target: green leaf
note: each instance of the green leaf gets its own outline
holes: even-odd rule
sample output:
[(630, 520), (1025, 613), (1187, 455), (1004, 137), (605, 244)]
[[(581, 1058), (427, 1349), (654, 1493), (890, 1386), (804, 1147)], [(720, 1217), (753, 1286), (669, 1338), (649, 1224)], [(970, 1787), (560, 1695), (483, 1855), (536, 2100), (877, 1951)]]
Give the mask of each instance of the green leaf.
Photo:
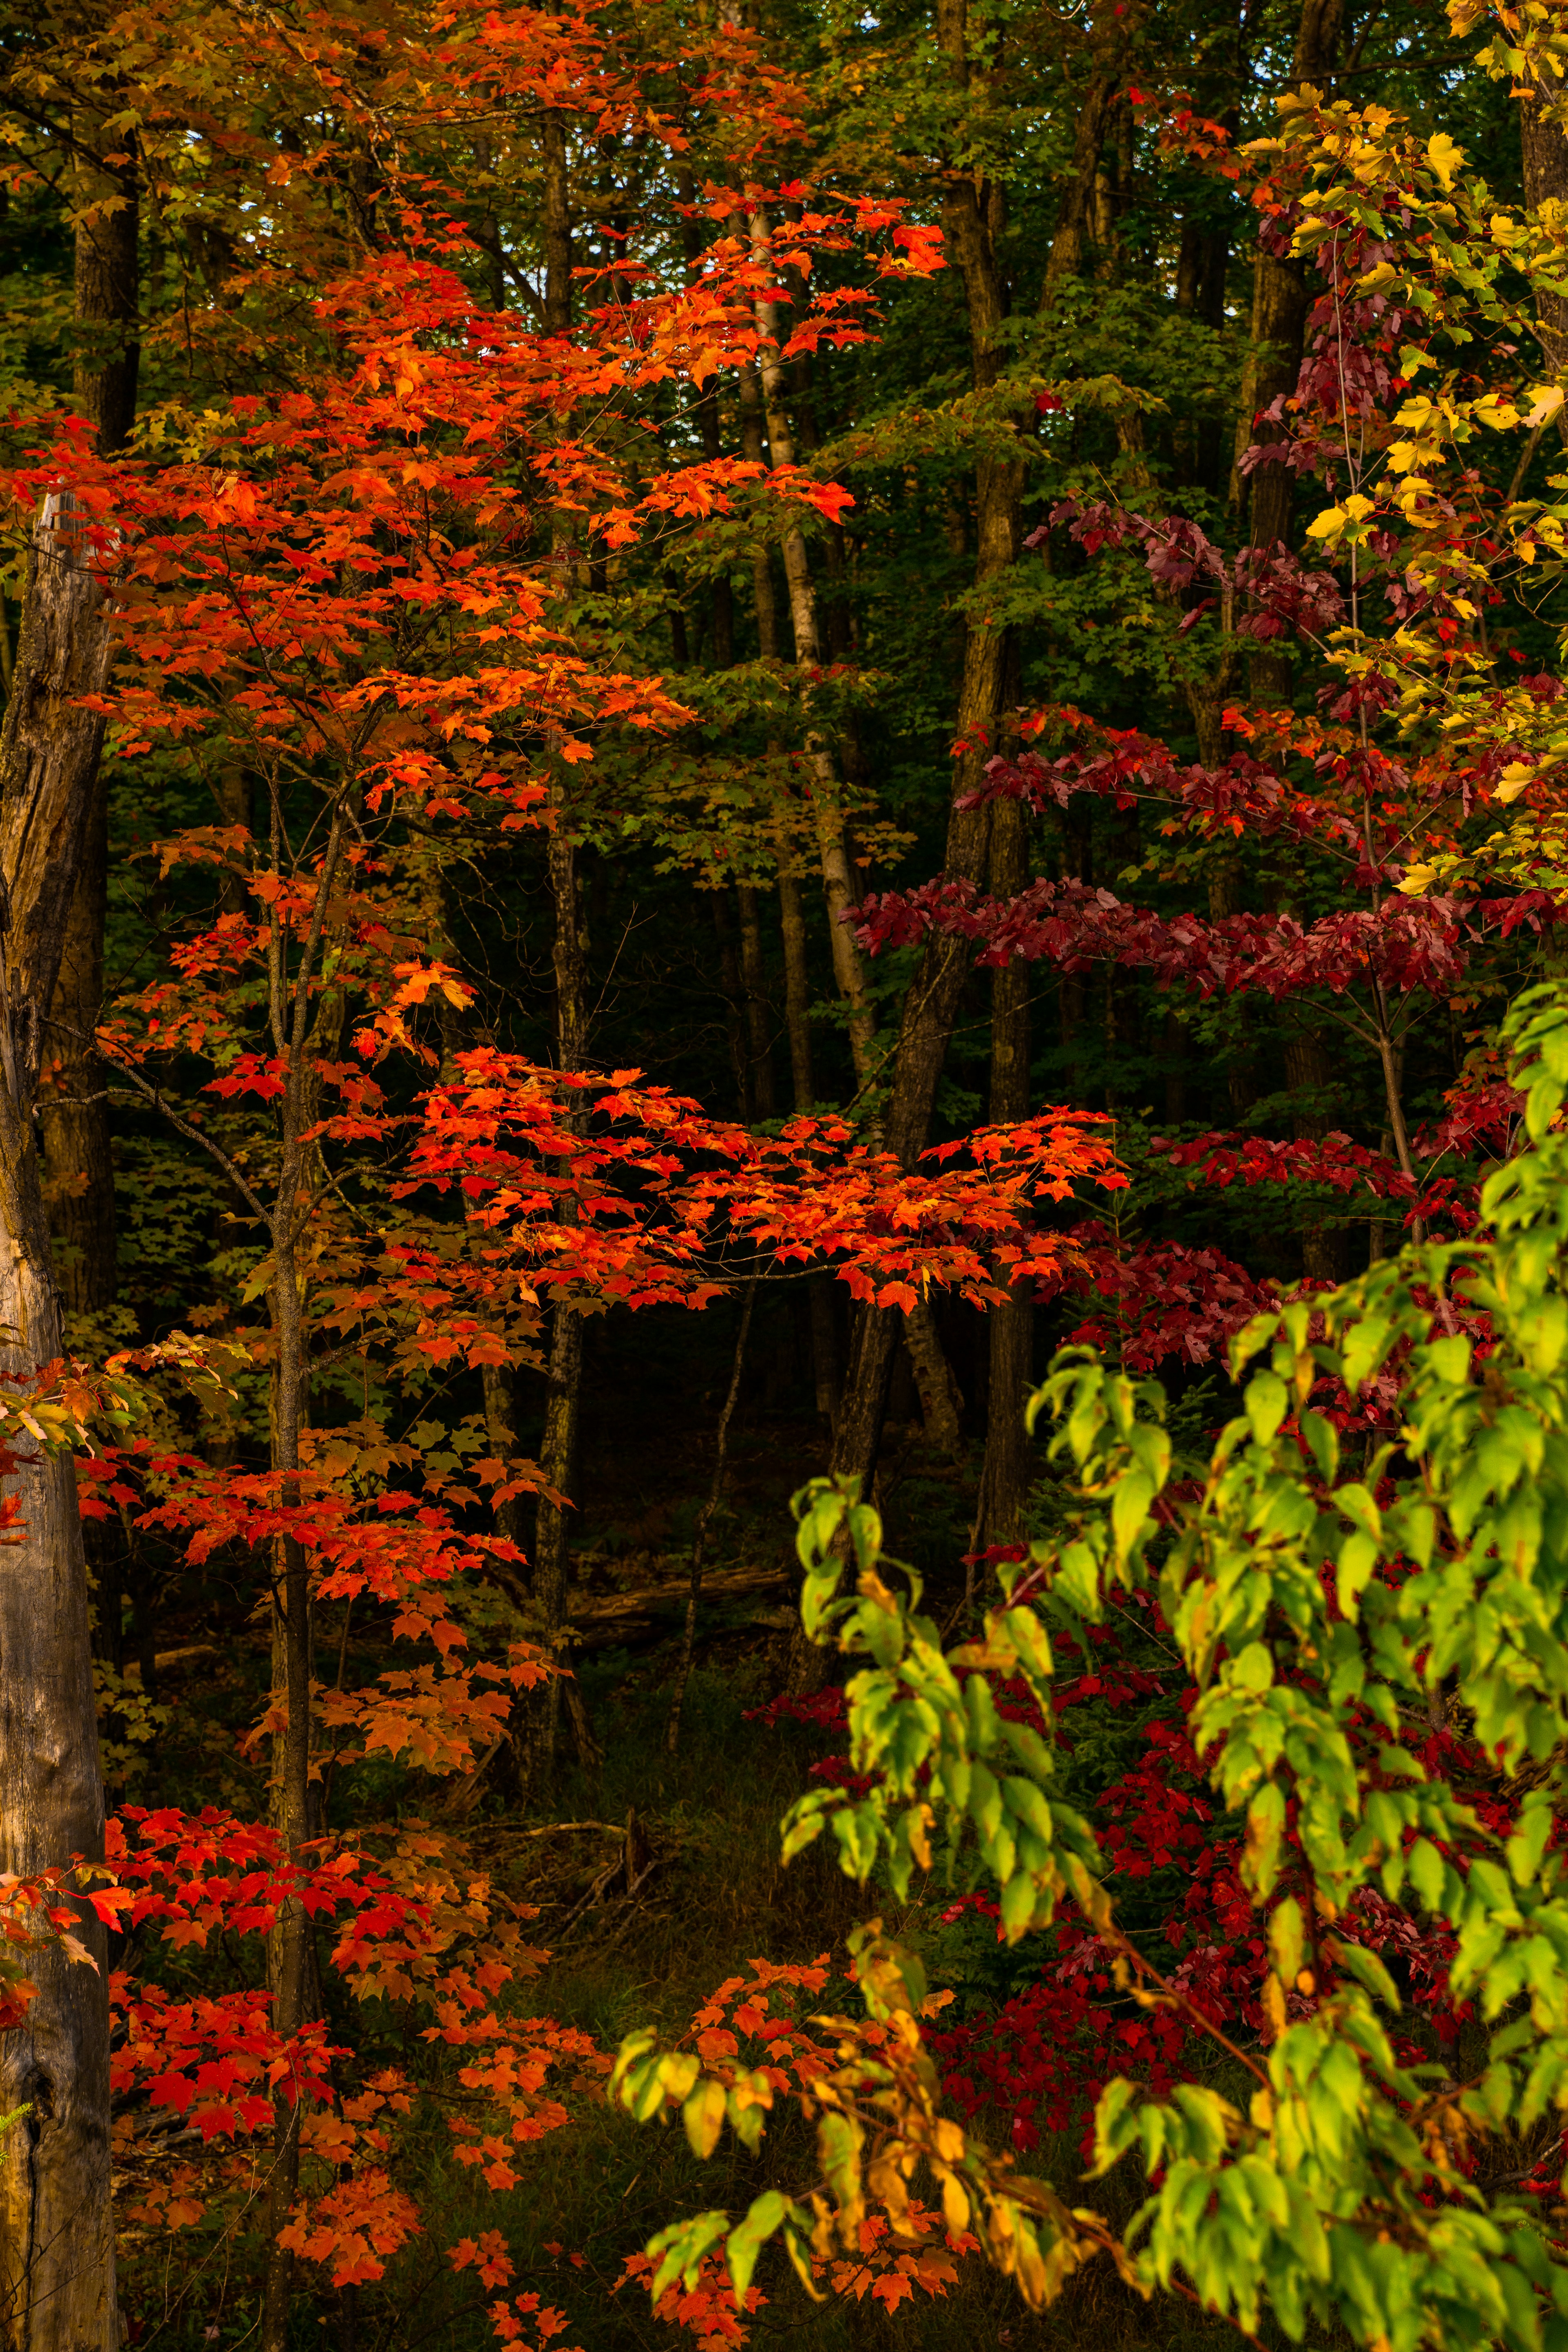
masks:
[(700, 2160), (706, 2160), (712, 2153), (721, 2131), (726, 2107), (725, 2084), (712, 2077), (703, 2077), (690, 2092), (682, 2107), (682, 2121), (692, 2153)]
[(1260, 1446), (1270, 1444), (1284, 1420), (1289, 1406), (1289, 1393), (1284, 1381), (1274, 1372), (1265, 1370), (1254, 1375), (1245, 1391), (1244, 1404), (1254, 1439)]
[(1342, 1344), (1342, 1376), (1345, 1385), (1354, 1393), (1381, 1364), (1393, 1338), (1388, 1320), (1367, 1314), (1352, 1324)]
[(678, 2104), (684, 2100), (697, 2081), (700, 2072), (700, 2062), (694, 2053), (676, 2052), (665, 2054), (658, 2062), (658, 2074), (661, 2088), (669, 2104)]
[(1117, 1483), (1111, 1503), (1112, 1537), (1118, 1557), (1125, 1559), (1147, 1521), (1149, 1507), (1155, 1491), (1154, 1481), (1144, 1469), (1128, 1471)]
[(1017, 1871), (1008, 1879), (1002, 1891), (1000, 1901), (1001, 1922), (1009, 1944), (1016, 1943), (1033, 1923), (1037, 1906), (1037, 1891), (1032, 1875), (1027, 1871)]
[(648, 2241), (644, 2250), (655, 2265), (649, 2283), (650, 2302), (656, 2305), (666, 2292), (679, 2281), (689, 2287), (695, 2284), (702, 2257), (729, 2229), (731, 2220), (727, 2211), (710, 2210), (668, 2228)]
[(1325, 1482), (1331, 1485), (1338, 1473), (1340, 1459), (1340, 1447), (1337, 1431), (1322, 1415), (1309, 1410), (1299, 1414), (1299, 1426), (1319, 1470)]
[(755, 2199), (743, 2220), (730, 2233), (725, 2245), (725, 2256), (736, 2298), (742, 2308), (762, 2246), (777, 2231), (790, 2210), (790, 2200), (776, 2190), (769, 2190)]
[(1358, 1622), (1360, 1597), (1373, 1576), (1378, 1564), (1379, 1546), (1372, 1537), (1358, 1529), (1346, 1538), (1340, 1549), (1336, 1567), (1335, 1590), (1340, 1607), (1351, 1622)]
[(1386, 1967), (1377, 1955), (1365, 1948), (1342, 1938), (1327, 1938), (1325, 1948), (1342, 1970), (1354, 1978), (1368, 1990), (1396, 2012), (1403, 2009), (1402, 2000), (1395, 1984)]
[(817, 2129), (818, 2154), (824, 2178), (841, 2209), (858, 2211), (862, 2201), (861, 2157), (865, 2134), (854, 2118), (829, 2109), (822, 2114)]
[(1271, 1961), (1275, 1973), (1285, 1986), (1291, 1987), (1300, 1969), (1304, 1937), (1304, 1925), (1300, 1904), (1294, 1896), (1288, 1896), (1274, 1908), (1268, 1922), (1268, 1943)]
[(1538, 1788), (1526, 1792), (1512, 1834), (1509, 1838), (1505, 1851), (1509, 1868), (1517, 1884), (1529, 1885), (1535, 1881), (1554, 1823), (1551, 1790)]

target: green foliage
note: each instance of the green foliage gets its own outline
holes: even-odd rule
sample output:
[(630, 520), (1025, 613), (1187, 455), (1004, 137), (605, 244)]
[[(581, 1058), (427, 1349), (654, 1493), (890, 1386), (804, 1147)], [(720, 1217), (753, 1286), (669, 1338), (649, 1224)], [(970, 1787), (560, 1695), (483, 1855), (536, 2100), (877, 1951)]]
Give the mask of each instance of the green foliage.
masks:
[[(1023, 1678), (1048, 1726), (1052, 1635), (1101, 1617), (1117, 1590), (1152, 1589), (1194, 1686), (1191, 1736), (1227, 1810), (1245, 1818), (1244, 1883), (1267, 1923), (1268, 2038), (1256, 2053), (1227, 2046), (1251, 2089), (1185, 2084), (1163, 2101), (1113, 2081), (1095, 2117), (1095, 2175), (1133, 2163), (1150, 2186), (1124, 2233), (1014, 2176), (1007, 2193), (1031, 2242), (1024, 2254), (994, 2228), (999, 2162), (936, 2113), (918, 2024), (924, 1986), (875, 1934), (861, 1939), (859, 1974), (876, 2038), (840, 2023), (839, 2070), (805, 2103), (820, 2113), (821, 2184), (809, 2192), (819, 2240), (870, 2195), (898, 2200), (918, 2160), (979, 2216), (986, 2251), (1040, 2301), (1089, 2253), (1104, 2250), (1144, 2293), (1176, 2285), (1252, 2332), (1270, 2315), (1292, 2339), (1331, 2326), (1373, 2347), (1498, 2342), (1528, 2352), (1568, 2345), (1568, 2268), (1533, 2200), (1487, 2180), (1473, 2154), (1505, 2137), (1545, 2151), (1568, 2097), (1568, 1874), (1552, 1837), (1568, 1721), (1568, 997), (1542, 988), (1519, 1000), (1504, 1033), (1527, 1103), (1528, 1148), (1487, 1181), (1482, 1227), (1464, 1243), (1413, 1248), (1331, 1294), (1287, 1302), (1241, 1332), (1231, 1351), (1241, 1402), (1196, 1477), (1176, 1476), (1159, 1384), (1133, 1382), (1084, 1349), (1063, 1351), (1033, 1404), (1078, 1495), (1071, 1523), (1008, 1568), (981, 1639), (945, 1652), (912, 1576), (890, 1581), (876, 1514), (842, 1487), (819, 1482), (797, 1502), (806, 1632), (865, 1662), (847, 1685), (854, 1764), (868, 1792), (811, 1791), (785, 1822), (786, 1854), (831, 1826), (845, 1872), (903, 1890), (934, 1839), (996, 1887), (1009, 1938), (1046, 1925), (1069, 1891), (1114, 1957), (1120, 1983), (1147, 2004), (1184, 2002), (1118, 1929), (1087, 1824), (1054, 1801), (1051, 1744), (998, 1717), (983, 1669)], [(1472, 2002), (1485, 2035), (1479, 2063), (1462, 2083), (1399, 2042), (1399, 1989), (1355, 1925), (1359, 1892), (1376, 1888), (1453, 1934), (1452, 1996)], [(616, 2095), (639, 2116), (679, 2102), (700, 2153), (718, 2140), (721, 2103), (694, 2062), (636, 2035), (622, 2048)], [(656, 2241), (667, 2283), (723, 2238), (735, 2280), (749, 2276), (759, 2236), (805, 2230), (804, 2205), (771, 2196), (737, 2229), (711, 2212)], [(1489, 1822), (1415, 1753), (1434, 1720), (1464, 1721), (1508, 1779), (1508, 1821)], [(1363, 1461), (1349, 1458), (1331, 1406), (1373, 1393), (1398, 1362), (1401, 1425)]]

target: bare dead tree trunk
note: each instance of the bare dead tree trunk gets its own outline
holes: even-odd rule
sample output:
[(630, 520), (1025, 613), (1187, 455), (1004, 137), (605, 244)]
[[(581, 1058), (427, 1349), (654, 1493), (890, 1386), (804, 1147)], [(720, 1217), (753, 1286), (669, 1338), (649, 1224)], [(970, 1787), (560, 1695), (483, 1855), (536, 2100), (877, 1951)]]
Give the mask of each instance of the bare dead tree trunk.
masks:
[[(34, 532), (11, 697), (0, 737), (0, 1323), (7, 1330), (0, 1370), (24, 1384), (60, 1351), (59, 1311), (32, 1117), (34, 1095), (91, 805), (104, 722), (79, 707), (81, 696), (103, 693), (111, 653), (106, 600), (73, 514), (50, 499)], [(47, 1950), (30, 1962), (40, 1992), (22, 2026), (0, 2039), (0, 2110), (27, 2105), (31, 2114), (0, 2146), (0, 2315), (8, 2352), (120, 2352), (110, 2189), (107, 1949), (102, 1929), (89, 1913), (77, 1931), (99, 1964), (99, 1973)], [(21, 1502), (23, 1528), (0, 1575), (0, 1870), (24, 1875), (102, 1853), (104, 1826), (85, 1561), (73, 1469), (62, 1455), (16, 1462), (4, 1484)]]

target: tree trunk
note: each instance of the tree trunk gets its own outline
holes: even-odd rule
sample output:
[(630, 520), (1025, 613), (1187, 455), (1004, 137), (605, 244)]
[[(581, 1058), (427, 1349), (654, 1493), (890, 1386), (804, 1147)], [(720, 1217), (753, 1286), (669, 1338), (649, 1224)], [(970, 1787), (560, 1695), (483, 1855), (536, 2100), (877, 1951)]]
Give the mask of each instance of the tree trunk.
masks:
[[(0, 870), (5, 886), (0, 1039), (0, 1318), (12, 1335), (0, 1360), (7, 1375), (24, 1380), (59, 1353), (59, 1314), (31, 1113), (47, 1013), (54, 995), (102, 741), (103, 720), (76, 706), (80, 696), (103, 692), (111, 652), (106, 603), (68, 512), (51, 498), (33, 537), (13, 687), (0, 739)], [(33, 2112), (0, 2146), (0, 2279), (5, 2344), (14, 2352), (119, 2352), (110, 2171), (109, 2037), (106, 1937), (89, 1914), (77, 1930), (99, 1963), (99, 1973), (47, 1951), (31, 1963), (40, 1991), (24, 2024), (0, 2040), (0, 2112), (26, 2103)], [(0, 1869), (19, 1874), (101, 1853), (104, 1824), (84, 1552), (71, 1465), (60, 1456), (17, 1461), (4, 1482), (22, 1500), (22, 1539), (6, 1549), (0, 1583)]]
[(717, 947), (719, 981), (723, 1001), (727, 1045), (735, 1085), (736, 1114), (742, 1124), (749, 1124), (752, 1116), (750, 1068), (748, 1057), (741, 964), (734, 936), (727, 891), (722, 887), (705, 894), (710, 899)]
[[(127, 443), (134, 419), (139, 373), (139, 191), (133, 162), (109, 169), (89, 157), (88, 141), (95, 136), (90, 127), (78, 152), (75, 195), (77, 209), (74, 246), (75, 340), (74, 392), (92, 425), (94, 444), (101, 454), (114, 454)], [(128, 144), (133, 134), (124, 131), (110, 134), (116, 146)]]
[(104, 933), (108, 867), (108, 800), (106, 781), (100, 772), (90, 799), (77, 887), (71, 902), (46, 1044), (46, 1075), (38, 1097), (38, 1121), (50, 1186), (49, 1220), (56, 1241), (62, 1244), (59, 1283), (64, 1306), (75, 1316), (96, 1317), (114, 1303), (116, 1293), (115, 1198), (105, 1070), (91, 1044), (102, 1006)]
[[(1266, 464), (1243, 478), (1239, 460), (1253, 442), (1256, 417), (1278, 398), (1294, 392), (1300, 376), (1310, 299), (1304, 264), (1269, 250), (1260, 238), (1256, 258), (1249, 350), (1243, 370), (1231, 480), (1231, 504), (1238, 517), (1245, 516), (1251, 545), (1260, 548), (1289, 543), (1295, 496), (1294, 475), (1284, 465)], [(1301, 0), (1293, 54), (1292, 84), (1321, 87), (1332, 69), (1342, 12), (1342, 0)], [(1254, 653), (1250, 666), (1255, 694), (1285, 698), (1291, 685), (1289, 656), (1265, 647)], [(1282, 428), (1270, 427), (1269, 439), (1280, 439)]]
[[(1528, 213), (1538, 216), (1544, 203), (1568, 198), (1568, 131), (1546, 109), (1561, 102), (1561, 84), (1550, 84), (1543, 89), (1538, 85), (1521, 97), (1520, 110), (1525, 205)], [(1552, 373), (1561, 373), (1568, 354), (1568, 297), (1556, 293), (1540, 293), (1536, 304), (1538, 331), (1545, 356)], [(1563, 425), (1563, 411), (1558, 410), (1559, 426)]]
[[(847, 1024), (858, 1088), (864, 1090), (874, 1079), (874, 1019), (868, 1001), (861, 953), (843, 919), (858, 898), (845, 845), (840, 788), (830, 745), (811, 722), (809, 689), (802, 689), (807, 726), (805, 750), (812, 778), (810, 789), (836, 982), (847, 1008)], [(761, 339), (758, 358), (772, 459), (775, 467), (793, 467), (796, 455), (784, 404), (785, 393), (776, 306), (761, 300), (756, 307)], [(785, 531), (783, 552), (797, 669), (815, 672), (822, 662), (816, 601), (804, 535), (796, 525)], [(767, 236), (766, 215), (757, 211), (751, 221), (753, 242), (763, 246)]]
[[(1013, 1543), (1020, 1537), (1032, 1464), (1023, 1410), (1032, 1374), (1034, 1308), (1030, 1284), (1025, 1283), (988, 1315), (988, 1425), (976, 1529), (981, 1546)], [(1029, 966), (1016, 959), (992, 975), (992, 1037), (989, 1116), (994, 1126), (1021, 1121), (1030, 1115)], [(998, 802), (993, 813), (989, 887), (997, 898), (1012, 898), (1028, 886), (1027, 817), (1022, 802)]]
[[(790, 870), (787, 851), (780, 854), (779, 895), (784, 956), (786, 1023), (789, 1045), (794, 1109), (798, 1115), (811, 1112), (816, 1097), (809, 1011), (810, 992), (804, 902), (799, 881)], [(819, 1419), (831, 1431), (838, 1407), (838, 1374), (837, 1340), (830, 1277), (816, 1274), (807, 1278), (815, 1404)]]
[[(272, 1392), (272, 1464), (285, 1511), (300, 1504), (300, 1439), (307, 1420), (309, 1366), (299, 1239), (308, 1212), (311, 1158), (305, 1143), (317, 1108), (317, 1087), (310, 1053), (311, 985), (347, 826), (342, 804), (334, 809), (310, 925), (300, 942), (292, 981), (288, 968), (289, 929), (274, 911), (269, 968), (272, 1044), (289, 1072), (282, 1100), (279, 1178), (268, 1222), (273, 1271), (271, 1294), (276, 1365)], [(300, 1536), (284, 1535), (274, 1545), (271, 1602), (272, 1688), (283, 1695), (287, 1718), (272, 1742), (273, 1822), (290, 1861), (321, 1832), (318, 1792), (311, 1780), (313, 1631), (309, 1552)], [(298, 2194), (302, 2105), (281, 2086), (275, 2095), (273, 2158), (268, 2183), (268, 2251), (259, 2335), (261, 2352), (286, 2352), (290, 2330), (294, 2257), (279, 2241)], [(268, 1978), (275, 2031), (289, 2038), (321, 2014), (321, 1990), (311, 1922), (300, 1901), (285, 1902), (268, 1939)], [(270, 787), (269, 857), (275, 876), (286, 870), (279, 784)]]
[[(555, 923), (554, 950), (558, 1067), (567, 1071), (582, 1069), (585, 1063), (587, 1014), (585, 959), (580, 915), (575, 846), (559, 827), (549, 838), (548, 863)], [(546, 1414), (539, 1464), (546, 1482), (559, 1493), (569, 1496), (576, 1484), (583, 1350), (583, 1318), (571, 1304), (559, 1300), (552, 1309)], [(536, 1518), (534, 1590), (542, 1611), (547, 1646), (558, 1654), (565, 1640), (570, 1543), (566, 1509), (541, 1497)], [(545, 1694), (542, 1762), (546, 1775), (552, 1769), (561, 1713), (561, 1683), (552, 1676)]]
[[(558, 793), (546, 857), (554, 922), (553, 949), (557, 1066), (564, 1072), (581, 1069), (585, 1060), (587, 1013), (585, 965), (575, 845), (565, 830), (564, 798)], [(583, 1335), (581, 1317), (564, 1301), (557, 1301), (551, 1311), (545, 1422), (539, 1465), (549, 1486), (566, 1496), (576, 1483)], [(562, 112), (548, 109), (543, 121), (543, 194), (547, 331), (563, 335), (571, 331), (573, 251), (565, 124)], [(536, 1517), (532, 1588), (543, 1613), (546, 1644), (558, 1654), (565, 1638), (570, 1542), (565, 1509), (541, 1497)], [(561, 1681), (552, 1676), (543, 1696), (540, 1762), (547, 1778), (553, 1769), (562, 1708)], [(567, 1123), (581, 1127), (580, 1114), (572, 1114)]]
[(771, 1120), (774, 1115), (774, 1095), (770, 1032), (770, 1013), (766, 994), (759, 893), (754, 887), (742, 885), (739, 889), (742, 974), (746, 1007), (750, 1115), (752, 1120)]
[[(770, 662), (783, 658), (770, 544), (758, 540), (752, 547), (754, 612), (760, 657)], [(761, 382), (755, 363), (748, 363), (739, 371), (738, 384), (742, 456), (749, 463), (763, 464), (766, 461)]]
[[(949, 879), (980, 880), (984, 871), (990, 811), (960, 804), (981, 782), (1000, 714), (1007, 660), (1007, 625), (984, 608), (985, 591), (1003, 581), (1017, 558), (1021, 467), (1010, 457), (985, 455), (976, 464), (976, 603), (967, 628), (956, 730), (959, 751), (943, 868)], [(885, 1142), (907, 1169), (924, 1147), (946, 1048), (971, 961), (963, 942), (933, 937), (925, 950), (906, 1002), (884, 1129)], [(952, 184), (946, 208), (947, 240), (963, 273), (968, 308), (973, 380), (979, 392), (994, 385), (1001, 374), (1005, 293), (995, 254), (1001, 215), (998, 193), (965, 174)], [(862, 1307), (852, 1328), (849, 1364), (835, 1433), (833, 1468), (868, 1484), (879, 1445), (899, 1327), (890, 1313)], [(968, 78), (966, 0), (942, 0), (938, 28), (955, 79)]]
[[(1133, 29), (1134, 11), (1127, 7), (1100, 11), (1089, 46), (1089, 78), (1075, 127), (1071, 172), (1063, 195), (1046, 273), (1042, 298), (1047, 299), (1063, 278), (1080, 275), (1103, 258), (1115, 232), (1115, 207), (1107, 186), (1104, 159), (1127, 75), (1128, 44)], [(967, 81), (967, 0), (942, 0), (939, 22), (952, 72)]]

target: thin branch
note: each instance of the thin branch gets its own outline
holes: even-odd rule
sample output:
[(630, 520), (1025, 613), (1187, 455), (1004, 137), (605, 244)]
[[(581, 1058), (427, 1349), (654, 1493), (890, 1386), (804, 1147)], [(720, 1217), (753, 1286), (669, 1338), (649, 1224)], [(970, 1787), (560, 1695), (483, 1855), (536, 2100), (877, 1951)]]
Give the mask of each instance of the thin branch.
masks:
[(258, 1220), (271, 1232), (271, 1216), (227, 1155), (203, 1131), (173, 1108), (158, 1087), (150, 1083), (129, 1062), (118, 1061), (113, 1064), (156, 1109), (179, 1131), (207, 1152), (251, 1207)]

